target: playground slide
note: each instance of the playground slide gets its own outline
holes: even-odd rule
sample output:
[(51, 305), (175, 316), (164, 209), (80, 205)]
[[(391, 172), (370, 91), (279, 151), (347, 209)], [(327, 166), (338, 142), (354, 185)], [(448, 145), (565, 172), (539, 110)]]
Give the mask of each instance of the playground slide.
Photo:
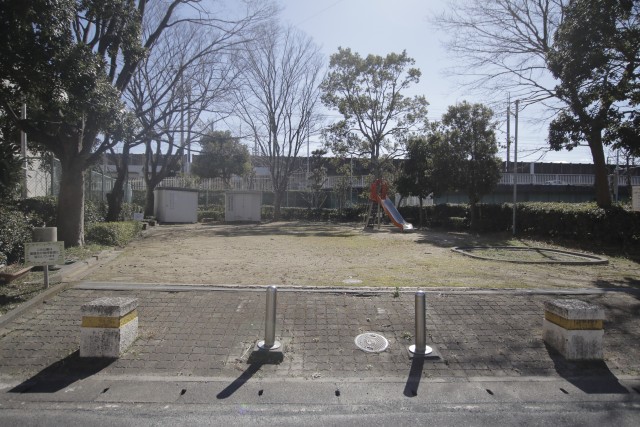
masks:
[(414, 229), (411, 223), (406, 222), (402, 216), (395, 207), (392, 201), (388, 198), (383, 199), (378, 196), (378, 201), (385, 211), (393, 223), (403, 231), (412, 230)]

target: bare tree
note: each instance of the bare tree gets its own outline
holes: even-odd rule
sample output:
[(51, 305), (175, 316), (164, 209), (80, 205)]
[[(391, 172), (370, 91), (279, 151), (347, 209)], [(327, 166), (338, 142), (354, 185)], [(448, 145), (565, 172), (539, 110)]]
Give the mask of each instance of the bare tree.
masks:
[[(208, 14), (199, 14), (198, 18), (167, 29), (157, 41), (157, 46), (142, 62), (125, 94), (128, 105), (133, 109), (138, 121), (137, 134), (122, 146), (122, 160), (126, 163), (126, 155), (134, 146), (143, 145), (145, 152), (144, 177), (146, 182), (145, 215), (153, 215), (154, 201), (153, 191), (162, 180), (181, 166), (186, 152), (190, 156), (191, 146), (198, 143), (200, 130), (204, 125), (202, 118), (205, 114), (207, 121), (212, 122), (228, 115), (227, 96), (232, 87), (234, 79), (234, 70), (228, 59), (231, 53), (242, 48), (253, 32), (253, 27), (275, 13), (275, 9), (263, 4), (256, 10), (250, 8), (246, 14), (236, 19), (215, 18)], [(123, 164), (118, 169), (118, 177), (109, 201), (108, 219), (116, 220), (120, 210), (127, 167)], [(150, 29), (157, 25), (155, 21), (162, 18), (162, 14), (150, 13), (144, 28)]]
[(547, 56), (553, 45), (553, 36), (558, 26), (563, 20), (563, 6), (568, 0), (449, 0), (448, 12), (434, 18), (434, 23), (450, 36), (445, 43), (446, 48), (458, 61), (458, 65), (449, 71), (462, 78), (462, 84), (492, 97), (510, 92), (512, 97), (520, 99), (524, 105), (539, 102), (549, 102), (553, 105), (556, 100), (555, 86), (556, 82), (547, 67)]
[[(14, 2), (0, 9), (0, 18), (5, 34), (12, 36), (10, 43), (6, 37), (1, 42), (3, 84), (0, 88), (0, 106), (20, 129), (29, 133), (29, 138), (45, 151), (51, 152), (60, 160), (62, 168), (57, 218), (58, 236), (68, 246), (84, 245), (84, 174), (87, 168), (99, 161), (102, 155), (122, 140), (120, 125), (126, 112), (120, 99), (142, 61), (155, 47), (165, 30), (178, 27), (190, 22), (204, 27), (241, 28), (242, 24), (273, 15), (272, 3), (262, 1), (228, 2), (232, 10), (209, 9), (213, 3), (200, 0), (169, 0), (158, 2), (143, 0), (75, 0)], [(155, 6), (158, 12), (152, 26), (142, 32), (143, 24)], [(26, 100), (30, 113), (26, 120), (22, 119), (16, 107)], [(242, 9), (243, 18), (234, 19), (230, 13)]]
[(260, 160), (269, 169), (272, 180), (275, 199), (274, 204), (274, 219), (279, 220), (282, 199), (287, 189), (289, 176), (294, 172), (295, 161), (300, 149), (310, 134), (316, 129), (319, 117), (316, 113), (319, 96), (318, 85), (322, 77), (323, 60), (318, 47), (314, 44), (310, 38), (294, 28), (283, 28), (275, 24), (262, 27), (254, 42), (249, 43), (245, 57), (238, 57), (236, 63), (238, 68), (242, 73), (242, 84), (236, 94), (237, 113), (241, 120), (248, 125), (259, 149)]

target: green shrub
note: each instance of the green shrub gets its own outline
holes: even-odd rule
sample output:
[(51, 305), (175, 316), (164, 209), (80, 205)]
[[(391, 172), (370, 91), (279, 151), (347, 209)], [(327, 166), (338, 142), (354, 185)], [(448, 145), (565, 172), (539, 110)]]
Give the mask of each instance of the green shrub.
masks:
[(19, 210), (14, 208), (0, 206), (0, 233), (0, 258), (4, 259), (5, 263), (16, 263), (24, 260), (24, 244), (31, 241), (31, 231), (33, 227), (31, 224), (30, 216), (25, 214)]
[(621, 206), (614, 206), (608, 209), (599, 208), (595, 203), (582, 203), (578, 204), (560, 203), (524, 203), (517, 206), (516, 229), (527, 235), (546, 237), (555, 237), (568, 238), (573, 240), (594, 242), (594, 244), (603, 243), (622, 246), (637, 245), (640, 241), (640, 213), (627, 210)]
[(43, 227), (41, 226), (53, 227), (57, 226), (57, 197), (51, 196), (47, 196), (43, 197), (37, 197), (20, 200), (17, 204), (18, 209), (31, 218), (31, 225), (35, 227)]
[(89, 200), (85, 200), (84, 211), (84, 220), (85, 226), (89, 226), (93, 224), (102, 222), (105, 220), (106, 212), (106, 203), (99, 201), (97, 202)]
[(123, 203), (119, 217), (119, 221), (128, 221), (132, 220), (134, 213), (139, 213), (144, 211), (144, 207), (138, 204), (134, 203)]
[(224, 209), (220, 208), (211, 208), (205, 210), (203, 209), (198, 211), (198, 222), (202, 222), (205, 218), (214, 221), (224, 221), (225, 217)]
[(97, 223), (90, 226), (86, 232), (86, 240), (96, 244), (108, 246), (125, 246), (132, 240), (139, 235), (142, 229), (142, 224), (137, 221), (128, 221), (124, 222), (115, 222)]
[[(328, 209), (290, 208), (292, 207), (281, 208), (281, 220), (286, 221), (293, 221), (297, 220), (302, 221), (347, 222), (363, 221), (366, 210), (366, 205), (347, 208), (343, 208), (341, 212), (336, 209)], [(266, 221), (273, 220), (274, 214), (274, 206), (262, 206), (262, 220)]]
[(461, 217), (450, 217), (445, 222), (448, 229), (459, 231), (463, 230), (468, 229), (469, 225), (469, 222), (467, 218)]
[(146, 190), (132, 190), (132, 204), (141, 206), (145, 207), (144, 206), (146, 202)]

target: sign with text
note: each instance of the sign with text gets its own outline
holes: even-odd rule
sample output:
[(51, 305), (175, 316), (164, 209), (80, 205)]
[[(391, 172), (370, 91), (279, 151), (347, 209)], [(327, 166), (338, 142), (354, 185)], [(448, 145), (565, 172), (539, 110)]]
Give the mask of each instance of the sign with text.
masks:
[(60, 241), (55, 242), (35, 242), (25, 243), (25, 259), (26, 263), (39, 266), (50, 265), (60, 265), (65, 263), (64, 242)]
[(632, 210), (635, 211), (640, 211), (640, 186), (633, 186), (632, 189)]
[(133, 220), (136, 221), (143, 221), (144, 219), (144, 213), (133, 213)]

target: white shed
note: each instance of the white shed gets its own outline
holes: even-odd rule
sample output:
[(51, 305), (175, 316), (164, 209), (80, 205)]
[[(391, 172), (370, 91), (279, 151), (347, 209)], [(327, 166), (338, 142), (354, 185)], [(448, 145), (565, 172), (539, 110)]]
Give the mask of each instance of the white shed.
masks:
[(225, 222), (232, 222), (247, 221), (254, 222), (261, 222), (262, 192), (246, 190), (247, 191), (235, 190), (233, 191), (227, 191), (225, 194)]
[(154, 190), (154, 212), (157, 221), (168, 223), (193, 223), (197, 222), (198, 195), (198, 190), (191, 189), (159, 187)]

